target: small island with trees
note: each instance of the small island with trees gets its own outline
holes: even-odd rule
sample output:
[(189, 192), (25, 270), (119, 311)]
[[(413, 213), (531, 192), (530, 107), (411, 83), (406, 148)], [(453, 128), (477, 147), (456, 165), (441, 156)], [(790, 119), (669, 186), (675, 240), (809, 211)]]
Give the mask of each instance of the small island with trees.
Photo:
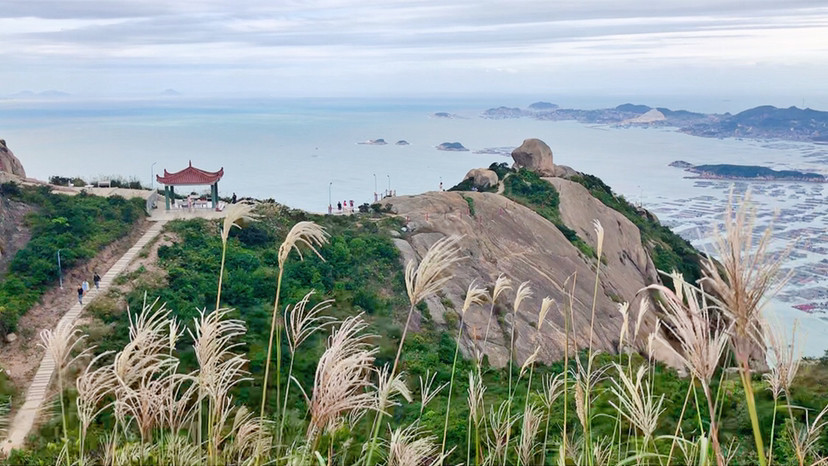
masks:
[(766, 167), (747, 165), (717, 164), (693, 165), (684, 161), (675, 161), (668, 165), (683, 169), (698, 176), (695, 178), (716, 179), (753, 180), (782, 181), (813, 182), (822, 183), (826, 182), (825, 176), (816, 173), (793, 170), (775, 170)]

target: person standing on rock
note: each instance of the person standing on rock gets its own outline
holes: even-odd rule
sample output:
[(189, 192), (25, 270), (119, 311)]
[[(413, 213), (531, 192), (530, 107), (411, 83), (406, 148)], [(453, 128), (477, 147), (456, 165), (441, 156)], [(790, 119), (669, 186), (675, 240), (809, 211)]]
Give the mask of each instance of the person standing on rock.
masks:
[(231, 204), (235, 204), (237, 202), (237, 198), (236, 193), (233, 193), (232, 196), (231, 200)]
[(99, 285), (101, 280), (101, 277), (95, 272), (93, 277), (93, 281), (96, 289), (99, 289)]
[(80, 285), (77, 290), (78, 296), (78, 300), (80, 305), (83, 305), (82, 299), (83, 299), (84, 292), (83, 287), (84, 286)]

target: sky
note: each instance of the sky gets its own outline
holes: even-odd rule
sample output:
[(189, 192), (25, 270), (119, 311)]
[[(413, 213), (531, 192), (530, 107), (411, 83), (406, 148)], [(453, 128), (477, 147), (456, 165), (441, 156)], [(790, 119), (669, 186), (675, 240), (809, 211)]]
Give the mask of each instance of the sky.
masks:
[(466, 95), (564, 93), (640, 94), (644, 95), (705, 94), (788, 95), (794, 100), (826, 102), (828, 75), (828, 3), (824, 1), (778, 0), (547, 0), (535, 1), (453, 0), (174, 0), (2, 0), (0, 15), (0, 97), (25, 90), (38, 92), (53, 89), (79, 95), (107, 96), (157, 94), (168, 87), (186, 95), (242, 94), (297, 97)]

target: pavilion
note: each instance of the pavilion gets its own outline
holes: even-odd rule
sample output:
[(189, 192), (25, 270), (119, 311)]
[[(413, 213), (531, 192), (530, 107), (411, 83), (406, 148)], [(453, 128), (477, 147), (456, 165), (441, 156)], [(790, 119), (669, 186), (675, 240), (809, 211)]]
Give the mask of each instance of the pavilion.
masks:
[(209, 185), (211, 188), (212, 209), (218, 208), (218, 191), (217, 184), (224, 174), (223, 167), (218, 172), (210, 172), (193, 167), (191, 160), (188, 167), (180, 171), (173, 173), (169, 173), (165, 168), (163, 176), (157, 175), (156, 179), (159, 183), (164, 185), (165, 199), (166, 210), (170, 210), (170, 201), (174, 196), (174, 187), (185, 185)]

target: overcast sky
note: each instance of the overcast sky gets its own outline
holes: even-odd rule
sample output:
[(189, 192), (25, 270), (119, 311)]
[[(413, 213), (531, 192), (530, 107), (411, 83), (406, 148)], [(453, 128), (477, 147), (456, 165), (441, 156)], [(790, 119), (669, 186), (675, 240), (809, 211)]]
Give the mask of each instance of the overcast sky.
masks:
[(57, 89), (75, 94), (104, 94), (158, 93), (169, 87), (189, 95), (238, 92), (293, 96), (321, 96), (560, 93), (565, 92), (624, 94), (719, 93), (825, 95), (828, 81), (828, 4), (824, 1), (778, 0), (543, 0), (539, 1), (447, 0), (318, 0), (2, 0), (0, 11), (0, 95), (29, 90)]

